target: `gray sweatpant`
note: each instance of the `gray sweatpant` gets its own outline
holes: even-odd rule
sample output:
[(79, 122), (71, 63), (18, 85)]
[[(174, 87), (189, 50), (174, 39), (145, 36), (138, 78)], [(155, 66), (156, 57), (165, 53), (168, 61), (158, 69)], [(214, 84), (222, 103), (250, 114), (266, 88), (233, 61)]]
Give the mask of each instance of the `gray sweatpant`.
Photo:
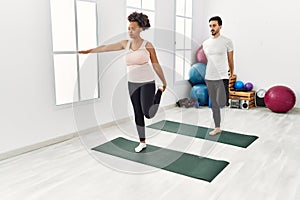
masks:
[(206, 80), (206, 83), (208, 91), (209, 96), (211, 101), (211, 105), (213, 114), (214, 124), (215, 122), (215, 127), (220, 127), (221, 119), (221, 115), (220, 108), (225, 107), (228, 101), (228, 79), (223, 79), (219, 80)]

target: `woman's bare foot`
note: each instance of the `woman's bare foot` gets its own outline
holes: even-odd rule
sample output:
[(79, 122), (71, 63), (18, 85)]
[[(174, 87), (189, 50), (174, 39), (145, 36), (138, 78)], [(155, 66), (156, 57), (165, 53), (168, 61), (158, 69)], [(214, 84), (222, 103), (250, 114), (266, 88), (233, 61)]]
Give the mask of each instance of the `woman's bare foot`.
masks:
[(214, 131), (209, 132), (209, 135), (213, 136), (218, 134), (221, 133), (221, 129), (218, 127), (213, 130)]

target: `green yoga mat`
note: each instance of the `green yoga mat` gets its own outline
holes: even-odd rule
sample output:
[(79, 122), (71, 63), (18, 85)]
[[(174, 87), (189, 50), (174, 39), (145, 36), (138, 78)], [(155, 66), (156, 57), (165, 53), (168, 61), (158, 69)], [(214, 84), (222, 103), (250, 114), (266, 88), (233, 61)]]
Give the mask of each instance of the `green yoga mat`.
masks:
[(222, 143), (236, 146), (244, 148), (246, 148), (258, 138), (257, 136), (247, 135), (231, 132), (222, 130), (221, 134), (215, 135), (216, 136), (211, 136), (207, 133), (213, 129), (211, 129), (204, 127), (187, 124), (171, 121), (165, 120), (163, 120), (148, 126), (147, 127), (173, 133), (204, 139), (218, 142)]
[(158, 168), (190, 177), (203, 180), (210, 182), (226, 167), (229, 163), (225, 161), (215, 160), (195, 155), (172, 150), (159, 147), (147, 144), (147, 148), (143, 150), (139, 153), (135, 153), (134, 149), (139, 143), (119, 137), (115, 139), (93, 148), (91, 149), (93, 150), (101, 152), (118, 157)]

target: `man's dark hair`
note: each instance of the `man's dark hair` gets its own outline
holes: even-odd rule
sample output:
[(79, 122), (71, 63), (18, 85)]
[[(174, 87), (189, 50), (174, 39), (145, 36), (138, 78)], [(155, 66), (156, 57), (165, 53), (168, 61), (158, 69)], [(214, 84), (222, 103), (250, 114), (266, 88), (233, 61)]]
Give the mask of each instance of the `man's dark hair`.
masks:
[(128, 16), (128, 21), (131, 22), (137, 22), (140, 27), (144, 30), (148, 29), (149, 27), (150, 29), (150, 23), (147, 15), (146, 15), (142, 13), (133, 12), (133, 13)]
[(212, 21), (218, 21), (218, 25), (221, 26), (222, 26), (222, 19), (218, 16), (213, 16), (215, 17), (211, 17), (209, 20), (209, 22)]

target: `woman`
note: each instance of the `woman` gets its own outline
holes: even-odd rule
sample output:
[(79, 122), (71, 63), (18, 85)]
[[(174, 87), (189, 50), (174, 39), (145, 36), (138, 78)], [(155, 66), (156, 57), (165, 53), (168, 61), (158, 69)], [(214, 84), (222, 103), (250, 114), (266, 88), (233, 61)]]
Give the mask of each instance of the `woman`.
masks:
[[(128, 20), (130, 23), (128, 28), (128, 32), (131, 40), (124, 40), (114, 44), (102, 45), (95, 48), (77, 52), (82, 54), (114, 51), (126, 49), (125, 59), (127, 64), (128, 80), (128, 87), (130, 96), (134, 111), (136, 126), (140, 141), (139, 145), (135, 148), (135, 152), (139, 152), (146, 148), (145, 125), (144, 116), (149, 119), (155, 116), (158, 109), (162, 93), (166, 88), (167, 84), (164, 75), (163, 71), (158, 61), (155, 50), (152, 44), (140, 37), (141, 32), (149, 28), (150, 28), (150, 23), (147, 15), (135, 12), (128, 16)], [(155, 94), (155, 87), (154, 74), (149, 63), (150, 59), (154, 70), (162, 82), (163, 86), (158, 88), (157, 92)]]

